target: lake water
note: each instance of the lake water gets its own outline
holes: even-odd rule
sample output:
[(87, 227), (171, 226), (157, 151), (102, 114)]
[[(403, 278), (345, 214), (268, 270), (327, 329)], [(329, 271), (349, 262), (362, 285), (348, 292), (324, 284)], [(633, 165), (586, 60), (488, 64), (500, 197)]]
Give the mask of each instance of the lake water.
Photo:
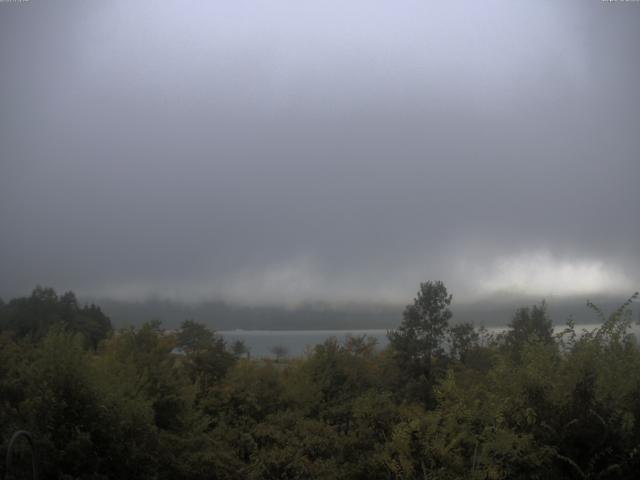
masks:
[[(347, 335), (356, 336), (366, 335), (377, 340), (378, 348), (383, 348), (388, 344), (387, 329), (367, 329), (363, 330), (244, 330), (218, 331), (228, 343), (238, 340), (243, 340), (253, 357), (269, 357), (273, 356), (271, 349), (276, 346), (281, 346), (285, 348), (288, 356), (299, 356), (304, 354), (307, 349), (322, 343), (332, 336), (342, 341)], [(589, 330), (599, 326), (592, 324), (576, 325), (576, 332), (580, 332), (584, 329)], [(486, 328), (490, 332), (497, 333), (505, 329), (502, 327)], [(554, 328), (556, 333), (564, 330), (565, 325), (559, 325)], [(639, 334), (638, 326), (634, 324), (633, 329), (634, 333)]]

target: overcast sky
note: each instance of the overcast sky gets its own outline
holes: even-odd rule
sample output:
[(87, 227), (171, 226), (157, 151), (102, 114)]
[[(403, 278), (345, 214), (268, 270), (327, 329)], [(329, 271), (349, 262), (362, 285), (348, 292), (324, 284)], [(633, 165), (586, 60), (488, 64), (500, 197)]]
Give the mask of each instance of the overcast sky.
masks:
[(551, 295), (629, 294), (640, 288), (640, 2), (556, 1), (239, 0), (214, 2), (181, 0), (0, 2), (0, 297), (27, 294), (37, 283), (99, 297), (138, 299), (154, 295), (191, 301), (220, 298), (243, 303), (295, 303), (303, 300), (405, 302), (413, 296), (421, 280), (442, 279), (460, 302), (505, 292)]

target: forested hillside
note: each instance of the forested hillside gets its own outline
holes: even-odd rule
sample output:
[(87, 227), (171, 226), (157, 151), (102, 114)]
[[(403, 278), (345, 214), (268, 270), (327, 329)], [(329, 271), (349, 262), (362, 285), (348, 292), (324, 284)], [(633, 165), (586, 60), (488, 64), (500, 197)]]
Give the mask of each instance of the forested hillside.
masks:
[[(630, 331), (633, 304), (637, 294), (615, 311), (605, 314), (596, 305), (590, 305), (601, 326), (590, 333), (578, 332), (570, 321), (562, 334), (554, 334), (545, 303), (516, 310), (505, 334), (492, 335), (469, 324), (456, 323), (449, 310), (453, 299), (442, 282), (425, 282), (406, 309), (397, 328), (389, 332), (390, 346), (381, 351), (368, 337), (331, 338), (304, 357), (284, 360), (248, 358), (241, 345), (227, 345), (218, 334), (196, 321), (185, 321), (177, 331), (165, 331), (157, 321), (112, 332), (109, 320), (97, 306), (80, 306), (71, 292), (60, 296), (50, 289), (37, 288), (31, 296), (0, 304), (0, 458), (4, 458), (11, 433), (25, 428), (35, 439), (41, 478), (90, 479), (552, 479), (637, 478), (640, 465), (640, 347)], [(14, 454), (14, 475), (24, 474), (31, 463), (22, 443)]]

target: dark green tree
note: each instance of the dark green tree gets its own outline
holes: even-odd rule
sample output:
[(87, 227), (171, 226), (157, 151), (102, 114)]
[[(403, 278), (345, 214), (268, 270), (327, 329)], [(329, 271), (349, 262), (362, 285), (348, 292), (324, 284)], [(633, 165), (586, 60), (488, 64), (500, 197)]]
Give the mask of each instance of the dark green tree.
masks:
[(193, 320), (185, 320), (180, 328), (177, 337), (177, 345), (183, 348), (186, 354), (186, 364), (191, 380), (199, 385), (200, 395), (205, 395), (211, 386), (220, 380), (232, 366), (236, 360), (235, 356), (227, 351), (224, 339), (206, 326)]
[(250, 354), (249, 349), (246, 344), (243, 340), (237, 340), (232, 343), (231, 348), (232, 351), (234, 355), (238, 358), (245, 356), (249, 357)]
[(39, 340), (43, 338), (52, 326), (60, 324), (70, 331), (82, 334), (89, 345), (95, 349), (100, 341), (108, 337), (112, 331), (110, 319), (102, 311), (98, 306), (92, 304), (88, 306), (80, 306), (74, 293), (70, 291), (58, 296), (54, 289), (37, 286), (32, 292), (30, 296), (12, 299), (8, 304), (0, 307), (0, 330), (7, 331), (19, 338), (27, 337), (33, 340)]
[(537, 341), (546, 344), (551, 344), (554, 342), (553, 335), (553, 325), (547, 311), (546, 302), (543, 300), (539, 306), (535, 304), (532, 308), (526, 307), (522, 307), (518, 309), (508, 326), (509, 327), (505, 337), (505, 342), (508, 349), (517, 358), (524, 345), (532, 341)]
[(459, 360), (463, 363), (466, 363), (467, 357), (472, 350), (478, 347), (479, 339), (479, 335), (472, 323), (464, 323), (456, 324), (449, 329), (449, 346), (451, 356)]
[(453, 296), (448, 293), (443, 281), (429, 281), (420, 284), (420, 289), (412, 304), (407, 305), (403, 314), (403, 320), (399, 328), (388, 333), (391, 348), (403, 374), (418, 383), (415, 395), (422, 396), (426, 393), (425, 389), (430, 390), (433, 380), (433, 364), (432, 357), (441, 350), (441, 345), (448, 328), (448, 321), (453, 316), (449, 308)]
[(215, 342), (216, 336), (214, 332), (203, 324), (191, 319), (186, 319), (181, 325), (177, 337), (177, 344), (186, 351), (196, 351), (208, 348)]

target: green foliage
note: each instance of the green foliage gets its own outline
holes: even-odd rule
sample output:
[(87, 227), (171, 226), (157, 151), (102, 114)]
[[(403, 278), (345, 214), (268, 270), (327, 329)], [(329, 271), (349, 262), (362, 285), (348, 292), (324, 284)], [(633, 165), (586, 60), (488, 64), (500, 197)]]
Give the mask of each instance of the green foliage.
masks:
[(364, 337), (331, 338), (310, 350), (305, 357), (276, 360), (243, 358), (239, 348), (233, 354), (216, 333), (195, 321), (186, 321), (177, 332), (166, 332), (157, 321), (113, 333), (94, 347), (72, 322), (64, 321), (63, 303), (73, 313), (75, 300), (70, 296), (57, 297), (50, 291), (38, 291), (34, 300), (13, 302), (12, 312), (37, 312), (28, 319), (28, 333), (19, 333), (15, 326), (0, 333), (0, 455), (4, 456), (10, 434), (17, 429), (30, 429), (37, 441), (43, 478), (104, 479), (392, 479), (633, 479), (640, 468), (640, 348), (631, 332), (631, 310), (636, 294), (609, 316), (594, 306), (603, 323), (591, 331), (577, 332), (571, 319), (564, 331), (553, 337), (545, 306), (518, 310), (506, 334), (495, 336), (466, 324), (448, 327), (450, 297), (441, 283), (426, 283), (407, 312), (388, 349), (379, 350), (372, 339)]
[(177, 335), (176, 342), (178, 346), (189, 352), (195, 352), (211, 348), (212, 345), (221, 340), (216, 334), (203, 324), (190, 319), (184, 321), (181, 325)]
[(505, 337), (505, 343), (506, 347), (511, 353), (515, 359), (519, 358), (520, 353), (528, 342), (541, 342), (545, 344), (552, 344), (554, 341), (552, 320), (549, 318), (545, 301), (542, 301), (540, 305), (535, 305), (531, 308), (527, 307), (522, 307), (518, 309), (508, 326), (508, 330)]
[(439, 281), (435, 282), (430, 281), (421, 284), (417, 295), (412, 304), (407, 305), (403, 314), (403, 321), (398, 329), (389, 332), (389, 338), (392, 346), (407, 363), (413, 363), (419, 365), (428, 372), (432, 354), (440, 347), (448, 326), (448, 322), (452, 315), (448, 307), (452, 299), (443, 283)]
[(222, 337), (218, 335), (203, 324), (187, 319), (181, 326), (177, 335), (177, 345), (183, 349), (185, 353), (184, 366), (192, 383), (197, 384), (200, 396), (205, 396), (214, 385), (221, 380), (237, 359), (233, 354), (227, 351), (226, 344)]
[(478, 349), (479, 345), (480, 336), (473, 325), (469, 323), (461, 323), (450, 327), (449, 332), (450, 355), (465, 364), (473, 351)]
[(10, 332), (18, 338), (42, 339), (53, 326), (61, 324), (70, 330), (81, 334), (92, 348), (96, 348), (99, 342), (107, 337), (112, 331), (111, 323), (108, 317), (96, 305), (80, 306), (73, 292), (67, 292), (59, 297), (53, 289), (37, 286), (29, 297), (16, 298), (5, 304), (0, 302), (0, 331)]

